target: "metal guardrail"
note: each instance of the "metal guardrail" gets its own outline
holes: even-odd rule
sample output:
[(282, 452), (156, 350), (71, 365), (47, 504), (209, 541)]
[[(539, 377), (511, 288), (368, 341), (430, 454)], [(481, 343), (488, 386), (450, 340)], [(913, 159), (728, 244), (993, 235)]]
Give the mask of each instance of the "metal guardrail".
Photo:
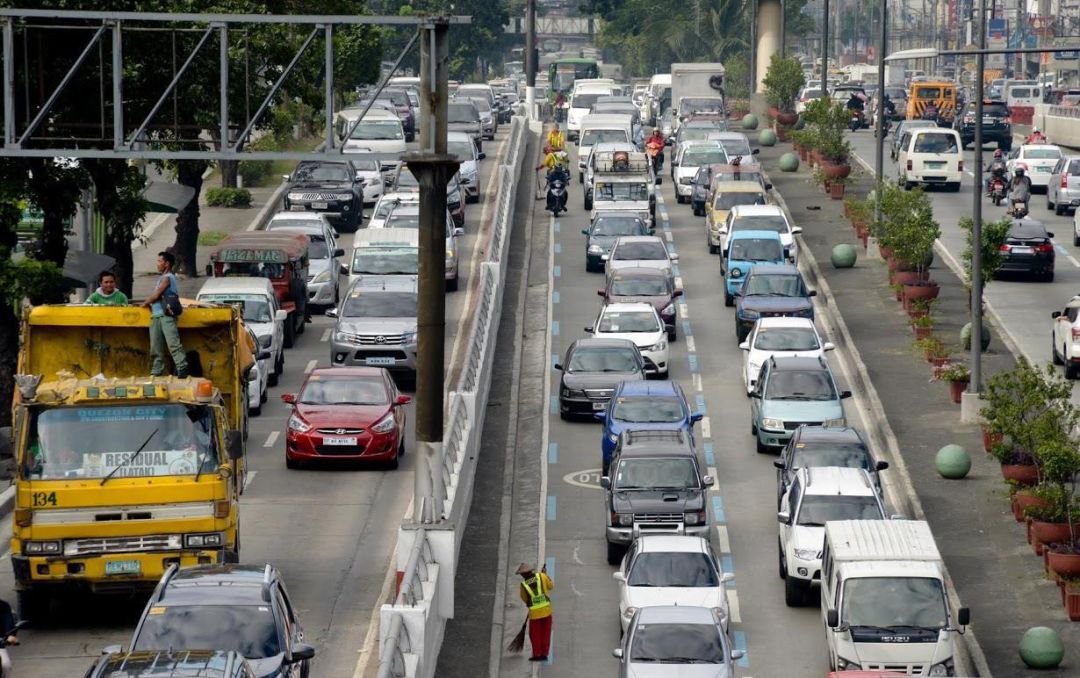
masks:
[(517, 187), (517, 177), (529, 124), (525, 117), (513, 117), (505, 158), (499, 166), (491, 238), (486, 260), (480, 264), (476, 306), (463, 356), (465, 365), (448, 398), (442, 458), (433, 470), (436, 496), (444, 496), (440, 525), (426, 527), (403, 523), (397, 546), (398, 563), (406, 548), (410, 556), (399, 574), (400, 588), (393, 602), (382, 606), (378, 678), (428, 678), (433, 677), (446, 621), (453, 616), (453, 585), (460, 545), (467, 521), (473, 481), (490, 386), (493, 352), (501, 318), (501, 304), (506, 275), (504, 263), (508, 249)]

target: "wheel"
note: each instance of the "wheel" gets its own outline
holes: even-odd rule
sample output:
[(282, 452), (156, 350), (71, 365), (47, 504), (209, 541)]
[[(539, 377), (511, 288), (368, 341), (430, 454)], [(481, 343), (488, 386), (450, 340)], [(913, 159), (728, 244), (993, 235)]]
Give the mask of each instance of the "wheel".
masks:
[(295, 342), (296, 332), (295, 324), (293, 320), (287, 318), (284, 330), (284, 345), (287, 349), (293, 347)]
[(725, 285), (724, 298), (724, 302), (726, 307), (734, 307), (734, 296), (727, 292), (726, 287), (726, 283)]
[(995, 194), (992, 198), (992, 203), (993, 201), (994, 206), (1000, 206), (1001, 202), (1001, 198), (999, 195)]
[(446, 281), (446, 291), (457, 291), (459, 287), (459, 278), (456, 273), (453, 279)]
[(674, 329), (669, 332), (668, 332), (667, 336), (669, 343), (672, 342), (676, 341), (677, 337), (677, 331)]
[(908, 191), (912, 190), (914, 186), (914, 182), (909, 182), (903, 179), (901, 183), (903, 190)]
[(805, 589), (795, 577), (787, 577), (785, 580), (785, 604), (789, 607), (801, 607), (805, 601)]
[(1073, 238), (1073, 242), (1074, 246), (1080, 246), (1080, 234), (1078, 234), (1074, 232)]
[(261, 415), (262, 408), (260, 399), (260, 405), (253, 407), (249, 407), (249, 413), (253, 416), (257, 416)]
[(1073, 380), (1077, 379), (1080, 374), (1080, 365), (1070, 362), (1066, 362), (1065, 367), (1064, 374), (1065, 378), (1069, 380)]
[(579, 182), (580, 184), (584, 184), (584, 177), (583, 172), (579, 172), (578, 174)]
[(303, 468), (302, 462), (290, 458), (286, 455), (286, 468), (295, 470)]
[(1065, 208), (1059, 203), (1054, 205), (1054, 211), (1055, 215), (1059, 216), (1063, 216), (1066, 212), (1066, 208)]
[(756, 437), (758, 431), (755, 423), (752, 418), (750, 426), (750, 433), (751, 435)]
[(1054, 281), (1055, 275), (1055, 271), (1049, 271), (1043, 275), (1043, 282), (1050, 283)]
[(782, 547), (781, 546), (778, 538), (778, 572), (780, 579), (785, 580), (787, 579), (786, 565)]
[(260, 396), (260, 402), (261, 404), (265, 404), (268, 400), (268, 396), (266, 391), (263, 391), (261, 395)]
[(587, 211), (592, 209), (592, 205), (593, 203), (591, 194), (586, 194), (583, 201), (583, 208)]
[(27, 620), (32, 626), (43, 627), (49, 624), (50, 612), (52, 597), (48, 591), (37, 587), (17, 592), (17, 606), (20, 619)]
[(273, 371), (274, 375), (279, 375), (283, 372), (284, 366), (284, 355), (282, 350), (278, 354)]
[(225, 550), (223, 554), (223, 559), (224, 563), (231, 564), (240, 563), (238, 551), (232, 550)]
[(384, 463), (387, 470), (397, 470), (400, 465), (400, 452), (391, 459)]
[(1062, 358), (1062, 354), (1058, 352), (1055, 342), (1052, 337), (1051, 355), (1052, 357), (1052, 363), (1055, 365), (1062, 365), (1064, 362)]
[(618, 565), (623, 557), (623, 547), (618, 544), (614, 544), (609, 541), (607, 544), (607, 561), (609, 565)]
[(717, 254), (719, 251), (719, 247), (711, 244), (710, 245), (709, 243), (708, 248), (710, 254)]
[(704, 216), (704, 210), (695, 206), (693, 209), (693, 212), (694, 216)]
[(571, 421), (572, 417), (570, 413), (566, 411), (560, 410), (560, 419), (563, 421)]
[(1047, 191), (1047, 195), (1046, 206), (1047, 210), (1053, 210), (1056, 208), (1055, 207), (1054, 203), (1050, 200), (1049, 190)]

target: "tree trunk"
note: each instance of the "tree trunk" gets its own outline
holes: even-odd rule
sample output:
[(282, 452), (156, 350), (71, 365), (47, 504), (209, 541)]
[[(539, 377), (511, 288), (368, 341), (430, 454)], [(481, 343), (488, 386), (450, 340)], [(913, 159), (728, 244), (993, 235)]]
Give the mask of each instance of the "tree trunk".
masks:
[(197, 244), (199, 232), (199, 198), (203, 182), (202, 175), (208, 165), (205, 161), (177, 161), (177, 179), (179, 184), (193, 188), (195, 193), (190, 203), (177, 214), (176, 237), (173, 248), (177, 261), (177, 272), (194, 277), (198, 277), (197, 262)]
[(238, 188), (238, 183), (237, 177), (238, 175), (238, 162), (233, 160), (223, 160), (219, 162), (219, 167), (221, 171), (221, 186), (224, 188)]
[(19, 346), (19, 335), (20, 321), (10, 300), (5, 300), (0, 305), (0, 426), (9, 426), (11, 422), (13, 392), (15, 387), (14, 376), (17, 370), (17, 358)]

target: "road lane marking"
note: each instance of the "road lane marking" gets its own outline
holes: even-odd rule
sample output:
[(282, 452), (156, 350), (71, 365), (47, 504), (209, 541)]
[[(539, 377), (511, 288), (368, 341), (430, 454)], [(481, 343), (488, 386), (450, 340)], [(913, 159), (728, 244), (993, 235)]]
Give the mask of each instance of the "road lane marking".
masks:
[(705, 440), (711, 438), (711, 425), (709, 416), (704, 416), (701, 420), (701, 426), (702, 436)]
[(555, 265), (554, 267), (553, 265), (553, 275), (557, 278), (561, 276), (561, 268), (559, 265)]
[(737, 591), (729, 583), (727, 586), (729, 621), (731, 623), (741, 623), (741, 610)]
[(560, 232), (560, 222), (554, 220), (553, 225), (553, 230), (556, 234)]
[(321, 337), (320, 341), (325, 343), (329, 341), (332, 333), (332, 328), (328, 328), (324, 330), (324, 331)]
[(716, 525), (717, 541), (720, 553), (730, 553), (730, 542), (727, 525)]
[(704, 415), (707, 410), (705, 400), (703, 394), (697, 394), (695, 397), (698, 412)]
[(559, 409), (558, 400), (557, 396), (550, 396), (550, 412), (552, 415), (557, 414)]
[[(734, 572), (735, 570), (733, 563), (733, 558), (729, 555), (721, 556), (722, 571), (727, 572)], [(734, 585), (729, 583), (728, 586), (729, 588), (734, 587)]]
[(318, 359), (311, 359), (307, 364), (304, 370), (305, 374), (309, 374), (317, 367), (318, 363)]
[(737, 662), (738, 666), (746, 669), (749, 665), (749, 661), (747, 653), (747, 641), (745, 632), (741, 631), (733, 631), (733, 638), (736, 649), (740, 650), (745, 654)]
[(717, 470), (714, 466), (709, 466), (706, 471), (706, 473), (715, 479), (717, 476)]
[(558, 459), (558, 443), (553, 442), (549, 443), (548, 450), (548, 464), (551, 465), (556, 464)]
[(696, 353), (696, 348), (695, 341), (693, 336), (685, 336), (686, 348), (689, 353)]
[(555, 495), (548, 495), (546, 503), (546, 516), (548, 521), (552, 521), (556, 520), (557, 510), (557, 503)]
[(553, 337), (559, 335), (560, 331), (560, 325), (559, 321), (553, 320), (551, 323), (551, 334)]
[(558, 363), (559, 357), (558, 359), (558, 355), (553, 353), (551, 356), (552, 360), (552, 369), (554, 369), (554, 366)]
[(679, 304), (679, 314), (683, 319), (688, 321), (690, 317), (688, 306), (685, 302)]
[(696, 373), (698, 370), (698, 362), (697, 358), (695, 354), (688, 354), (688, 361), (689, 367), (691, 372)]
[(560, 295), (559, 291), (556, 290), (552, 292), (552, 303), (557, 305), (560, 301)]
[(600, 480), (602, 469), (598, 468), (575, 471), (564, 475), (562, 479), (565, 483), (586, 489), (602, 489), (600, 486)]
[(250, 486), (258, 472), (259, 471), (249, 471), (246, 475), (243, 489), (246, 490)]
[(683, 281), (682, 277), (674, 277), (675, 288), (678, 289), (682, 289), (683, 287)]
[(713, 494), (711, 497), (714, 521), (719, 524), (726, 523), (726, 519), (721, 498), (718, 494)]
[(673, 235), (671, 231), (669, 230), (665, 230), (664, 233), (666, 240), (670, 243), (674, 242), (673, 241)]
[(274, 446), (276, 442), (280, 435), (280, 431), (272, 431), (268, 436), (263, 446), (265, 448), (270, 448)]
[(553, 246), (554, 255), (555, 254), (561, 254), (561, 247), (560, 243), (556, 242), (555, 242)]
[(707, 465), (711, 466), (715, 466), (714, 446), (713, 442), (709, 441), (703, 443), (704, 456), (706, 461)]
[(684, 336), (688, 337), (692, 336), (692, 330), (691, 326), (689, 322), (684, 320), (682, 321), (683, 331)]
[(703, 391), (702, 379), (699, 373), (692, 374), (692, 383), (695, 390), (699, 392)]

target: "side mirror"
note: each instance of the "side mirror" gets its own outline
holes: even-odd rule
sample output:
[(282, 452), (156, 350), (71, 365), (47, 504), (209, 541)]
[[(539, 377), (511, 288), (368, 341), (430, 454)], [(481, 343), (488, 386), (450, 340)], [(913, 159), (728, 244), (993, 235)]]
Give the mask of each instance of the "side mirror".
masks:
[(587, 236), (589, 234), (589, 230), (587, 229), (582, 229), (581, 232), (582, 234)]
[(344, 249), (340, 248), (336, 248), (334, 251), (334, 255), (332, 256), (339, 257), (346, 255)]
[(600, 479), (600, 485), (602, 489), (610, 489), (611, 485), (611, 481), (610, 477), (606, 476), (602, 476)]
[(765, 191), (772, 190), (774, 184), (767, 182), (764, 185)]
[(720, 576), (721, 583), (729, 583), (735, 580), (735, 574), (730, 572), (725, 572)]
[(701, 421), (703, 418), (704, 414), (700, 412), (696, 412), (691, 414), (690, 419), (691, 423), (695, 423)]
[(670, 253), (669, 255), (669, 259), (673, 262), (675, 262), (679, 261), (679, 257), (678, 253)]
[(837, 629), (839, 625), (839, 617), (837, 609), (829, 609), (826, 613), (826, 624), (829, 628), (833, 629)]
[(739, 348), (742, 350), (746, 351), (750, 350), (749, 340), (746, 340), (739, 344)]
[(751, 155), (756, 155), (760, 153), (760, 148), (755, 148), (751, 150)]
[(663, 181), (663, 180), (662, 176), (656, 176), (655, 179), (655, 185), (662, 185)]
[(1056, 319), (1062, 316), (1062, 313), (1059, 311), (1055, 311), (1051, 313), (1051, 317), (1052, 319)]
[(287, 320), (288, 314), (284, 309), (277, 309), (274, 314), (274, 322), (284, 322)]
[(605, 254), (601, 255), (601, 261), (607, 262), (609, 259), (609, 254)]
[(751, 398), (756, 399), (761, 399), (762, 396), (761, 396), (760, 392), (756, 391), (752, 391), (747, 395)]
[(701, 482), (704, 487), (708, 488), (713, 486), (716, 480), (710, 475), (705, 475), (701, 477)]
[(344, 265), (340, 265), (339, 268), (339, 275), (348, 275), (349, 271), (348, 267)]
[(623, 657), (623, 649), (621, 648), (616, 648), (612, 650), (612, 655), (616, 658), (621, 660)]
[(877, 461), (875, 465), (875, 470), (879, 472), (889, 469), (889, 462), (885, 461)]
[(773, 462), (774, 467), (779, 470), (785, 470), (786, 466), (785, 462), (781, 459), (774, 459)]
[(315, 654), (315, 649), (313, 646), (303, 643), (295, 643), (290, 649), (290, 662), (293, 663), (314, 658)]
[(486, 153), (482, 151), (478, 153), (477, 159), (480, 160), (484, 160), (486, 157)]
[(745, 655), (745, 651), (737, 649), (735, 649), (730, 652), (730, 656), (733, 661), (741, 660)]
[(587, 333), (594, 333), (594, 327), (592, 326), (586, 326), (583, 330)]
[(626, 582), (626, 575), (620, 571), (616, 571), (611, 574), (614, 580), (622, 582)]
[(458, 227), (453, 228), (453, 233), (454, 237), (460, 237), (464, 236), (465, 233), (464, 228)]
[(334, 308), (330, 308), (325, 311), (324, 315), (331, 318), (338, 318), (338, 311), (336, 307)]
[(789, 512), (782, 511), (777, 513), (777, 519), (779, 523), (786, 524), (790, 524), (791, 518)]
[(266, 360), (270, 358), (272, 353), (267, 349), (260, 349), (256, 355), (256, 360)]
[(1049, 238), (1054, 238), (1055, 236), (1053, 232), (1047, 232), (1048, 239)]
[(397, 406), (404, 406), (410, 404), (412, 400), (410, 396), (404, 395), (399, 395), (396, 399), (394, 405)]
[(970, 622), (970, 609), (966, 607), (961, 607), (963, 608), (959, 608), (957, 615), (957, 621), (960, 626), (967, 626)]
[(598, 289), (597, 292), (598, 296), (605, 297), (607, 292), (603, 289)]
[(287, 182), (291, 180), (291, 175), (289, 174), (283, 174), (282, 177), (283, 180)]
[(806, 293), (808, 297), (813, 297), (817, 296), (817, 291), (815, 290), (810, 290)]
[(108, 655), (122, 653), (123, 649), (121, 645), (111, 645), (102, 648), (101, 653), (103, 656)]
[(793, 226), (795, 227), (791, 227), (791, 233), (794, 235), (800, 234), (803, 232), (803, 228), (799, 226)]
[(239, 430), (228, 430), (226, 433), (226, 447), (229, 457), (234, 460), (239, 459), (244, 455), (243, 433)]
[(673, 291), (673, 295), (674, 297), (678, 297), (683, 296), (685, 290), (681, 289), (677, 289)]
[(283, 402), (289, 404), (296, 404), (296, 394), (292, 393), (283, 393), (280, 397)]
[(852, 397), (852, 392), (849, 390), (842, 390), (840, 394), (840, 399), (846, 399)]
[(836, 349), (834, 348), (836, 348), (834, 344), (830, 342), (825, 342), (822, 347), (823, 351), (831, 351)]
[(558, 371), (563, 371), (563, 366), (559, 363), (555, 363), (552, 368)]
[(593, 415), (594, 420), (600, 422), (604, 422), (606, 419), (606, 414), (603, 410), (598, 412), (594, 412)]

